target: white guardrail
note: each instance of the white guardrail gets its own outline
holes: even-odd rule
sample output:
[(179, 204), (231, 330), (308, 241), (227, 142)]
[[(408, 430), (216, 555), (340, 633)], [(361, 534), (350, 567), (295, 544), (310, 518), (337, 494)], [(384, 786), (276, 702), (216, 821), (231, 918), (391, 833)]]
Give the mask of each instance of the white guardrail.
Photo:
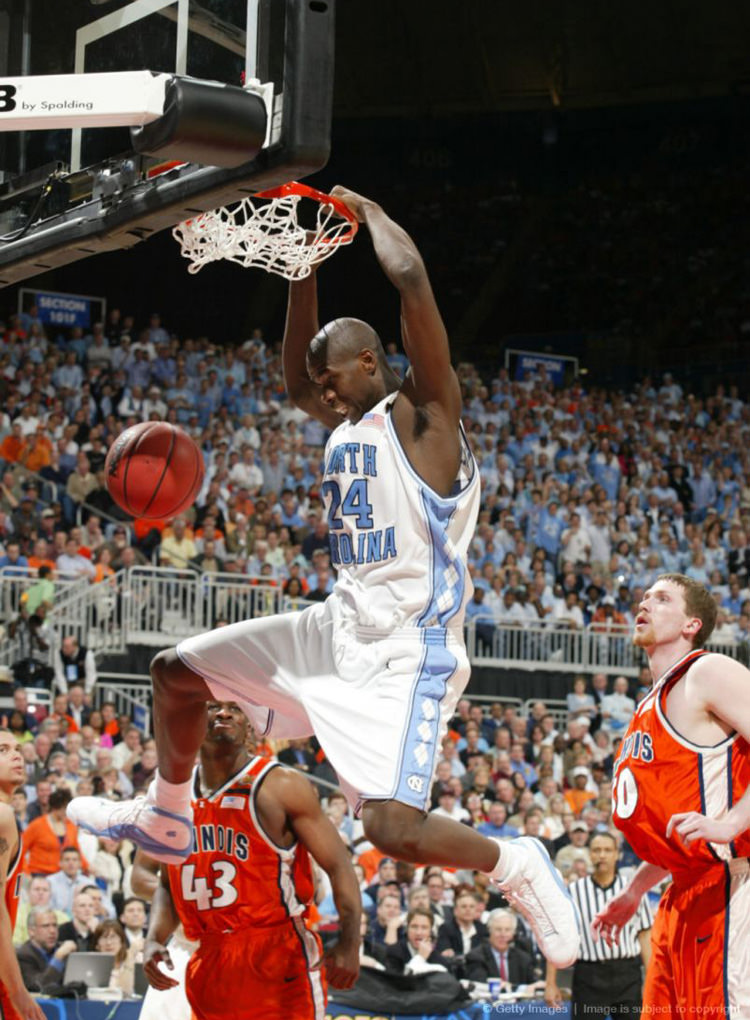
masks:
[[(596, 624), (577, 629), (553, 626), (510, 626), (479, 618), (470, 621), (467, 627), (467, 648), (471, 662), (477, 665), (551, 672), (600, 672), (610, 675), (637, 676), (640, 669), (647, 661), (643, 652), (632, 644), (630, 627), (615, 626), (604, 632)], [(747, 664), (750, 659), (750, 648), (747, 643), (734, 641), (708, 642), (707, 649), (720, 652)]]
[[(80, 642), (99, 655), (124, 652), (131, 645), (166, 647), (187, 636), (213, 628), (219, 624), (304, 608), (305, 600), (285, 598), (279, 585), (268, 584), (267, 579), (228, 573), (198, 573), (154, 566), (136, 566), (94, 585), (85, 580), (55, 582), (54, 605), (47, 618), (56, 637), (75, 632)], [(604, 633), (594, 625), (581, 629), (550, 626), (506, 626), (489, 619), (471, 619), (465, 629), (470, 660), (478, 666), (564, 672), (598, 672), (636, 676), (643, 661), (642, 653), (633, 647), (627, 628), (612, 628)], [(0, 571), (0, 608), (7, 635), (0, 642), (0, 664), (12, 666), (19, 653), (19, 640), (7, 636), (8, 622), (18, 615), (22, 594), (36, 582), (31, 571)], [(743, 642), (712, 643), (708, 647), (748, 662), (748, 646)], [(51, 662), (54, 647), (47, 653)]]

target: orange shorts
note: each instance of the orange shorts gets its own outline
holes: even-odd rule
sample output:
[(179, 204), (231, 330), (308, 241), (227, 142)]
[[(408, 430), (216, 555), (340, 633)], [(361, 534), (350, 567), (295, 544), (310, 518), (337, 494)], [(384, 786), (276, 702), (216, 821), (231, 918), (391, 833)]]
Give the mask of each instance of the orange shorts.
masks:
[(300, 919), (290, 919), (288, 924), (266, 929), (249, 929), (202, 938), (188, 965), (186, 977), (186, 994), (196, 1020), (247, 1020), (252, 1017), (267, 1020), (324, 1020), (327, 1000), (325, 977), (321, 968), (313, 967), (323, 958), (320, 938), (308, 930)]
[(666, 891), (659, 906), (652, 931), (652, 953), (643, 994), (642, 1016), (681, 1016), (699, 1018), (750, 1018), (750, 862), (746, 859), (737, 859), (724, 866), (712, 868), (690, 886), (672, 884)]

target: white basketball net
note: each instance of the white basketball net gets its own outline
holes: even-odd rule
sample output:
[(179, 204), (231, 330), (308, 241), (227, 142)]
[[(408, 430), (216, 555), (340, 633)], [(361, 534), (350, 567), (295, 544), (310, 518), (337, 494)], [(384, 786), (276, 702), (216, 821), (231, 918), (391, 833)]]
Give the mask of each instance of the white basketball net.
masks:
[(318, 200), (316, 226), (309, 230), (298, 223), (297, 212), (303, 194), (289, 193), (280, 197), (266, 198), (252, 195), (231, 208), (221, 207), (185, 221), (174, 227), (172, 233), (181, 246), (181, 254), (190, 261), (188, 271), (194, 274), (210, 262), (224, 260), (234, 262), (246, 268), (257, 267), (291, 280), (301, 280), (309, 275), (313, 266), (330, 257), (340, 245), (351, 243), (358, 225), (345, 218), (331, 205)]

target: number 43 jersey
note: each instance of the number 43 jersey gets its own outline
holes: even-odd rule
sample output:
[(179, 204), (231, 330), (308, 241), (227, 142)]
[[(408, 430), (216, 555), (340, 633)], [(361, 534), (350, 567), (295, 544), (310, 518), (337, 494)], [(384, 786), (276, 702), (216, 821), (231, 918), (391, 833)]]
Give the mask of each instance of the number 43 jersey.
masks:
[(334, 592), (341, 602), (342, 614), (361, 626), (386, 633), (404, 627), (442, 627), (460, 630), (473, 587), (466, 568), (466, 553), (474, 532), (479, 506), (479, 472), (463, 432), (460, 433), (462, 457), (451, 495), (443, 497), (431, 490), (412, 467), (396, 433), (390, 410), (396, 396), (392, 393), (354, 423), (345, 421), (332, 432), (326, 447), (322, 494), (327, 511), (332, 563), (338, 574)]
[(675, 832), (667, 839), (666, 828), (673, 814), (695, 811), (718, 819), (740, 799), (750, 783), (750, 748), (744, 737), (734, 734), (714, 746), (694, 745), (674, 728), (667, 717), (666, 707), (669, 691), (686, 673), (693, 662), (707, 653), (696, 649), (670, 668), (638, 706), (619, 749), (614, 771), (613, 796), (613, 819), (637, 855), (643, 860), (671, 871), (676, 883), (682, 885), (695, 879), (696, 873), (734, 858), (750, 856), (750, 832), (745, 832), (729, 845), (698, 840), (686, 846)]
[(298, 843), (286, 848), (277, 846), (263, 830), (256, 813), (256, 795), (261, 781), (278, 763), (255, 757), (219, 789), (206, 796), (201, 795), (197, 768), (194, 776), (193, 819), (193, 853), (180, 865), (170, 865), (168, 870), (170, 886), (176, 909), (188, 939), (199, 941), (204, 934), (226, 932), (254, 927), (266, 928), (305, 914), (313, 895), (311, 863), (306, 849)]

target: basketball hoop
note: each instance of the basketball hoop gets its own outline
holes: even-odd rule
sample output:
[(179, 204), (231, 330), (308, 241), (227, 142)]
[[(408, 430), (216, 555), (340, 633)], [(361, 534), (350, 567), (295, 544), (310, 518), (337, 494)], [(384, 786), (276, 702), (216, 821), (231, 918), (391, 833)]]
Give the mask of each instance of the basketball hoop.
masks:
[[(246, 198), (232, 208), (223, 207), (201, 214), (174, 227), (172, 233), (181, 246), (181, 254), (190, 261), (188, 272), (195, 274), (207, 263), (220, 260), (232, 261), (246, 268), (257, 267), (291, 280), (301, 280), (309, 275), (313, 266), (328, 258), (342, 245), (352, 242), (358, 228), (358, 223), (353, 213), (338, 199), (298, 182), (291, 182)], [(317, 205), (315, 226), (309, 230), (298, 222), (298, 206), (302, 198), (314, 201)]]

